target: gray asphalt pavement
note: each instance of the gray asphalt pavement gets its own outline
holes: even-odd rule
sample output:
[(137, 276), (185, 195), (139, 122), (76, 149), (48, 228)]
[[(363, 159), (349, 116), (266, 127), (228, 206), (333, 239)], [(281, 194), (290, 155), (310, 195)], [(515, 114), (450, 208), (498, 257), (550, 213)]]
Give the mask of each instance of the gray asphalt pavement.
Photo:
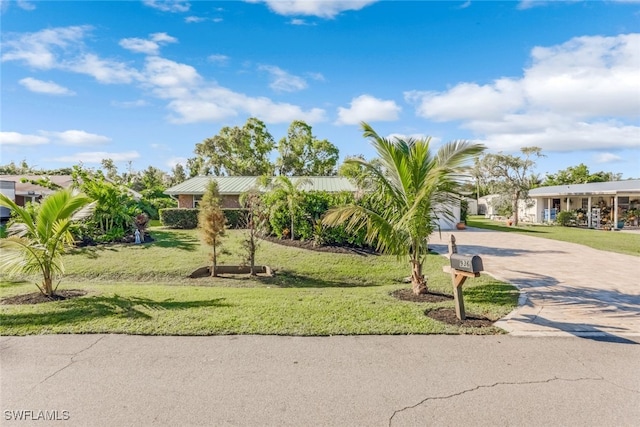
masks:
[[(60, 335), (0, 338), (2, 425), (111, 426), (356, 426), (637, 426), (640, 414), (640, 346), (625, 340), (615, 343), (582, 338), (491, 336), (411, 336), (301, 337), (225, 336), (213, 337), (163, 337), (104, 335)], [(40, 410), (57, 415), (60, 421), (15, 421), (16, 416), (35, 418), (41, 415)]]

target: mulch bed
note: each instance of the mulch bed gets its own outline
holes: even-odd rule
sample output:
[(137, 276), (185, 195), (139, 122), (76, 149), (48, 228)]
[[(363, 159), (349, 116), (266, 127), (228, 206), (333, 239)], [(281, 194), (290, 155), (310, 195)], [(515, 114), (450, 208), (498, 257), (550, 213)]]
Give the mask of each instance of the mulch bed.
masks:
[(364, 256), (375, 255), (379, 254), (370, 248), (361, 248), (341, 246), (321, 245), (317, 245), (312, 241), (306, 241), (286, 239), (281, 239), (271, 236), (264, 236), (260, 239), (277, 244), (320, 252), (348, 254), (356, 254)]
[(466, 315), (466, 320), (462, 321), (457, 318), (454, 308), (438, 308), (424, 311), (426, 316), (438, 321), (451, 325), (467, 327), (475, 327), (480, 328), (493, 326), (494, 321), (491, 320), (485, 317), (478, 317), (470, 315)]
[[(484, 317), (475, 316), (467, 314), (465, 321), (461, 321), (456, 317), (455, 308), (442, 308), (429, 309), (424, 312), (426, 316), (438, 321), (451, 325), (467, 327), (475, 327), (479, 328), (492, 326), (494, 321)], [(425, 294), (415, 295), (411, 289), (400, 289), (389, 294), (398, 299), (405, 301), (422, 303), (423, 302), (436, 303), (450, 301), (454, 299), (452, 295), (444, 294), (433, 292), (429, 292)]]
[(88, 293), (83, 290), (61, 290), (56, 292), (52, 297), (48, 297), (39, 292), (37, 292), (4, 298), (0, 300), (0, 304), (9, 305), (22, 305), (37, 304), (55, 301), (65, 300), (80, 297), (85, 295)]

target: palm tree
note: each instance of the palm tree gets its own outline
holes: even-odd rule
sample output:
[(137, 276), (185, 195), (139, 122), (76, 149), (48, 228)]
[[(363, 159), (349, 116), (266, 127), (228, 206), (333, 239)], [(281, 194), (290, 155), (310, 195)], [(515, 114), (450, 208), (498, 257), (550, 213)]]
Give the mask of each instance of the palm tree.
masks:
[(435, 230), (437, 218), (452, 218), (450, 207), (458, 202), (456, 195), (466, 175), (466, 164), (485, 150), (483, 145), (460, 141), (451, 142), (443, 145), (434, 156), (430, 148), (430, 137), (423, 140), (407, 139), (389, 139), (381, 137), (366, 123), (361, 123), (364, 137), (370, 139), (380, 158), (375, 164), (359, 158), (347, 160), (363, 166), (371, 174), (373, 186), (371, 193), (375, 207), (369, 208), (353, 204), (338, 207), (328, 211), (323, 220), (324, 225), (335, 226), (345, 224), (348, 230), (366, 229), (366, 239), (371, 244), (375, 243), (379, 251), (409, 258), (412, 267), (411, 280), (413, 292), (419, 294), (428, 292), (427, 283), (421, 271), (428, 251), (428, 237)]
[(73, 244), (73, 237), (70, 231), (70, 227), (74, 221), (86, 218), (90, 215), (93, 207), (89, 198), (83, 195), (73, 195), (70, 190), (61, 190), (45, 198), (40, 206), (32, 213), (27, 209), (19, 206), (13, 201), (4, 195), (0, 195), (0, 206), (7, 207), (13, 210), (16, 220), (9, 228), (9, 237), (0, 240), (0, 269), (10, 274), (23, 272), (28, 274), (37, 273), (42, 275), (42, 285), (35, 284), (45, 296), (51, 297), (55, 292), (53, 285), (54, 280), (61, 277), (64, 271), (61, 255), (65, 249)]
[[(281, 175), (281, 176), (276, 177), (272, 185), (275, 191), (281, 192), (283, 195), (287, 205), (291, 220), (291, 229), (290, 227), (291, 240), (294, 240), (294, 225), (295, 213), (302, 196), (302, 187), (306, 185), (313, 185), (312, 181), (310, 179), (301, 177), (296, 179), (295, 184), (289, 177)], [(280, 208), (277, 204), (273, 208)]]

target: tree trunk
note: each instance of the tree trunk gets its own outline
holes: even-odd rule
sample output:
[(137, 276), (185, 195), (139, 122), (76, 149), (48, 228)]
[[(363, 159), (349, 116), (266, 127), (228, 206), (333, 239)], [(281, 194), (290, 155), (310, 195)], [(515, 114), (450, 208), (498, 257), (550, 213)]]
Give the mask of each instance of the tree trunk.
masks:
[(291, 218), (291, 231), (290, 229), (291, 235), (291, 240), (294, 240), (294, 217), (292, 213)]
[(516, 191), (514, 198), (512, 209), (513, 209), (513, 225), (516, 226), (518, 225), (518, 201), (520, 196), (520, 192)]
[(213, 277), (217, 277), (217, 262), (216, 243), (214, 238), (213, 245), (212, 264), (211, 276)]
[(412, 290), (415, 295), (426, 294), (428, 291), (427, 283), (422, 273), (422, 265), (419, 261), (415, 259), (411, 261), (412, 267), (411, 281), (412, 285)]
[(51, 297), (53, 294), (52, 282), (52, 278), (50, 277), (45, 277), (43, 283), (43, 291), (45, 295)]

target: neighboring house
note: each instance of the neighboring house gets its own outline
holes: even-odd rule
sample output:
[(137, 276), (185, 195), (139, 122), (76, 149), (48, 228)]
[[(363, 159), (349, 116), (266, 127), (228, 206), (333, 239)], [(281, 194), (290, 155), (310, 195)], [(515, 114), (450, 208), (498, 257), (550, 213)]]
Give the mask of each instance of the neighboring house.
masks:
[[(193, 208), (197, 206), (203, 195), (207, 185), (210, 180), (215, 179), (217, 183), (222, 202), (223, 209), (237, 209), (241, 208), (239, 201), (239, 195), (253, 189), (260, 191), (266, 191), (257, 184), (258, 177), (248, 176), (226, 176), (222, 177), (212, 176), (196, 176), (168, 189), (163, 192), (178, 200), (178, 208)], [(303, 179), (310, 180), (310, 184), (305, 184), (301, 186), (302, 190), (307, 191), (314, 190), (318, 191), (337, 192), (347, 191), (350, 192), (356, 192), (357, 188), (348, 178), (332, 176), (330, 177), (289, 177), (294, 185), (298, 179)]]
[(54, 190), (27, 182), (22, 182), (23, 178), (29, 181), (35, 181), (48, 178), (52, 183), (64, 188), (68, 188), (72, 186), (73, 182), (71, 175), (0, 175), (0, 180), (5, 182), (9, 181), (14, 183), (14, 201), (19, 206), (24, 206), (28, 202), (37, 202), (43, 197), (54, 192)]
[(498, 209), (494, 206), (494, 202), (500, 200), (500, 195), (496, 194), (492, 194), (480, 197), (477, 202), (477, 215), (483, 215), (488, 218), (492, 218), (492, 219), (498, 215), (497, 210)]
[(608, 224), (613, 228), (619, 228), (620, 221), (627, 215), (628, 211), (640, 209), (640, 180), (618, 181), (551, 186), (537, 188), (529, 191), (530, 203), (520, 203), (519, 212), (537, 223), (550, 222), (554, 221), (557, 213), (563, 211), (578, 211), (581, 224), (591, 227), (598, 227), (602, 224)]
[[(223, 177), (211, 176), (196, 176), (166, 190), (163, 192), (178, 200), (178, 208), (193, 208), (197, 206), (203, 195), (209, 181), (213, 178), (217, 181), (223, 209), (240, 209), (239, 195), (252, 189), (265, 192), (265, 188), (260, 188), (257, 182), (258, 177), (238, 176), (227, 176)], [(310, 184), (303, 185), (301, 189), (305, 191), (348, 192), (356, 193), (359, 189), (348, 178), (336, 176), (317, 176), (313, 177), (290, 177), (291, 181), (295, 184), (297, 180), (302, 179), (310, 180)], [(460, 205), (449, 207), (453, 214), (453, 220), (449, 221), (442, 217), (438, 222), (438, 226), (444, 230), (454, 229), (460, 217)]]
[[(0, 180), (0, 192), (11, 200), (15, 202), (15, 182), (7, 180)], [(9, 220), (11, 216), (11, 209), (6, 207), (0, 207), (0, 222), (4, 223), (4, 222)]]

